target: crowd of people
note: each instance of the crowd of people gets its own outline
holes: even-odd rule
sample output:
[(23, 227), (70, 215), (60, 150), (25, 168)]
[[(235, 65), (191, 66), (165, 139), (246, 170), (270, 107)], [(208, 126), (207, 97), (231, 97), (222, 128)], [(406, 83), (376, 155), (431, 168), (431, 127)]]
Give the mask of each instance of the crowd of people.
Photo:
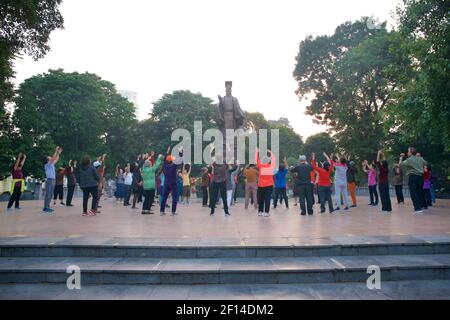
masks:
[[(79, 163), (75, 160), (70, 160), (65, 167), (55, 168), (64, 149), (57, 147), (53, 155), (45, 157), (44, 168), (46, 178), (43, 213), (48, 214), (55, 212), (50, 206), (53, 197), (53, 205), (71, 206), (75, 188), (78, 184), (83, 193), (82, 216), (96, 216), (100, 211), (100, 200), (106, 189), (113, 192), (117, 202), (136, 210), (141, 202), (141, 214), (153, 214), (154, 206), (159, 205), (159, 215), (165, 215), (166, 208), (170, 208), (172, 215), (177, 215), (178, 205), (190, 205), (192, 193), (197, 193), (196, 186), (198, 181), (201, 188), (202, 207), (210, 209), (210, 215), (214, 215), (218, 206), (221, 206), (225, 215), (231, 215), (231, 207), (236, 204), (238, 186), (242, 185), (244, 192), (244, 209), (248, 211), (251, 204), (260, 216), (270, 217), (270, 208), (282, 205), (289, 209), (288, 187), (288, 174), (292, 179), (294, 206), (300, 206), (300, 215), (313, 215), (315, 202), (320, 204), (320, 213), (325, 213), (327, 207), (329, 213), (348, 212), (357, 205), (356, 190), (356, 177), (358, 170), (350, 156), (322, 153), (325, 161), (319, 162), (314, 152), (309, 160), (305, 155), (300, 155), (296, 166), (289, 167), (285, 157), (276, 169), (276, 158), (270, 149), (262, 155), (258, 150), (255, 155), (255, 164), (241, 165), (237, 162), (230, 164), (226, 163), (221, 155), (216, 155), (215, 160), (212, 164), (202, 168), (198, 179), (191, 176), (192, 165), (183, 162), (183, 149), (178, 150), (179, 162), (172, 155), (170, 146), (164, 155), (156, 155), (154, 151), (139, 155), (135, 161), (124, 166), (117, 165), (114, 172), (115, 180), (112, 186), (105, 182), (105, 162), (107, 155), (98, 156), (93, 160), (88, 156), (84, 156)], [(398, 204), (404, 204), (403, 186), (404, 176), (407, 176), (409, 190), (415, 213), (420, 214), (431, 206), (435, 200), (431, 167), (414, 148), (410, 146), (407, 156), (401, 153), (398, 163), (393, 164), (391, 169), (382, 150), (378, 151), (376, 161), (370, 162), (366, 160), (362, 162), (362, 170), (367, 176), (367, 183), (369, 194), (369, 206), (377, 206), (381, 202), (381, 213), (391, 213), (392, 207), (390, 194), (389, 173), (392, 168), (392, 183), (395, 189)], [(7, 206), (10, 211), (15, 203), (15, 209), (20, 209), (20, 198), (24, 188), (23, 168), (27, 156), (19, 154), (12, 170), (11, 198)], [(64, 183), (65, 179), (67, 188), (66, 199), (64, 203)], [(91, 199), (91, 205), (88, 211), (88, 200)], [(167, 203), (171, 196), (171, 204)], [(334, 191), (334, 202), (332, 197)]]

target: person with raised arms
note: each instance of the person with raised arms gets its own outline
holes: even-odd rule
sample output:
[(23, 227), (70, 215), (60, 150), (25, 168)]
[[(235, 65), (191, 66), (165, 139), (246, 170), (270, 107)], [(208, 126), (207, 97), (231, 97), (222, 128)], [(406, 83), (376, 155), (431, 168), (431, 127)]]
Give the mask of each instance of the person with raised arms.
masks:
[(11, 184), (10, 198), (8, 203), (7, 210), (11, 210), (13, 204), (15, 204), (15, 209), (17, 210), (21, 209), (19, 203), (21, 195), (25, 188), (24, 181), (23, 168), (26, 158), (26, 154), (19, 153), (14, 166), (11, 173), (13, 180)]
[(45, 157), (44, 164), (44, 169), (46, 177), (45, 185), (45, 189), (44, 206), (43, 212), (50, 215), (55, 210), (50, 208), (50, 204), (53, 196), (55, 185), (56, 174), (55, 165), (58, 161), (61, 154), (63, 150), (61, 147), (57, 146), (53, 155), (54, 156), (49, 156)]

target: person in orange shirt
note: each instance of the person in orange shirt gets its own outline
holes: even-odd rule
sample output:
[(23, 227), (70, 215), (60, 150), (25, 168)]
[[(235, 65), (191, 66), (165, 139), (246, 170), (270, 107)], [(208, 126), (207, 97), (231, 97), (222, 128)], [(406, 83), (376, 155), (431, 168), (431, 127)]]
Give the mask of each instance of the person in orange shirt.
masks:
[(267, 150), (268, 154), (261, 159), (260, 158), (259, 150), (257, 150), (256, 155), (256, 164), (259, 173), (258, 178), (258, 188), (257, 192), (258, 204), (258, 215), (262, 217), (263, 211), (265, 217), (269, 217), (270, 205), (274, 184), (273, 176), (274, 170), (276, 164), (275, 157), (271, 150)]

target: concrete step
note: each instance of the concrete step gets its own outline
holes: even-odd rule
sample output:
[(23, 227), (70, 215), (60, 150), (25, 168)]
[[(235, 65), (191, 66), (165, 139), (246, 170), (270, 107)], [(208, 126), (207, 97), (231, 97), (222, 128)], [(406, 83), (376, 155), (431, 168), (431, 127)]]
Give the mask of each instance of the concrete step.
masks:
[(373, 264), (381, 268), (381, 281), (428, 280), (450, 280), (450, 254), (434, 254), (432, 255), (380, 255), (358, 256), (300, 257), (246, 258), (197, 258), (193, 259), (129, 258), (84, 258), (80, 257), (40, 258), (19, 257), (11, 258), (0, 258), (0, 283), (65, 283), (69, 276), (66, 272), (68, 266), (75, 265), (81, 269), (81, 284), (162, 284), (166, 285), (187, 284), (268, 284), (365, 282), (369, 276), (366, 269)]
[(128, 257), (133, 258), (242, 258), (269, 257), (315, 257), (338, 256), (377, 255), (445, 254), (450, 254), (450, 237), (446, 236), (400, 237), (354, 237), (340, 237), (313, 239), (287, 238), (249, 239), (210, 239), (203, 241), (199, 239), (145, 239), (115, 238), (102, 239), (92, 238), (73, 239), (69, 238), (40, 238), (8, 239), (0, 242), (0, 257), (83, 257), (116, 258)]
[(80, 290), (68, 290), (65, 284), (0, 284), (0, 299), (4, 300), (9, 299), (19, 300), (40, 299), (74, 300), (80, 299), (87, 300), (121, 300), (125, 299), (142, 300), (298, 300), (302, 299), (309, 300), (344, 300), (348, 299), (357, 300), (388, 300), (392, 299), (425, 300), (450, 300), (450, 280), (423, 280), (421, 281), (383, 281), (379, 290), (369, 290), (364, 283), (333, 283), (311, 284), (279, 284), (275, 285), (267, 284), (207, 285), (82, 285)]

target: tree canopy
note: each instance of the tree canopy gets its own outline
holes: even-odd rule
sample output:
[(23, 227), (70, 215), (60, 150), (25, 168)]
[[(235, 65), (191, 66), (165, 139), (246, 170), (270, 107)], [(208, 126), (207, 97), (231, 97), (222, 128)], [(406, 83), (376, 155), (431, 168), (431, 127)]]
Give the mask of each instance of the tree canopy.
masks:
[(298, 85), (297, 94), (300, 99), (310, 101), (305, 113), (314, 117), (314, 122), (326, 125), (336, 142), (337, 148), (353, 154), (359, 159), (374, 158), (378, 149), (385, 148), (394, 158), (398, 157), (399, 148), (410, 145), (420, 147), (423, 154), (429, 155), (429, 159), (435, 159), (441, 173), (448, 174), (449, 170), (445, 162), (446, 156), (450, 155), (449, 137), (450, 133), (449, 77), (450, 55), (449, 43), (450, 35), (448, 19), (449, 0), (404, 0), (404, 5), (397, 9), (398, 27), (391, 30), (386, 30), (386, 22), (374, 29), (366, 16), (355, 22), (347, 22), (337, 27), (333, 35), (309, 36), (300, 43), (294, 75)]

